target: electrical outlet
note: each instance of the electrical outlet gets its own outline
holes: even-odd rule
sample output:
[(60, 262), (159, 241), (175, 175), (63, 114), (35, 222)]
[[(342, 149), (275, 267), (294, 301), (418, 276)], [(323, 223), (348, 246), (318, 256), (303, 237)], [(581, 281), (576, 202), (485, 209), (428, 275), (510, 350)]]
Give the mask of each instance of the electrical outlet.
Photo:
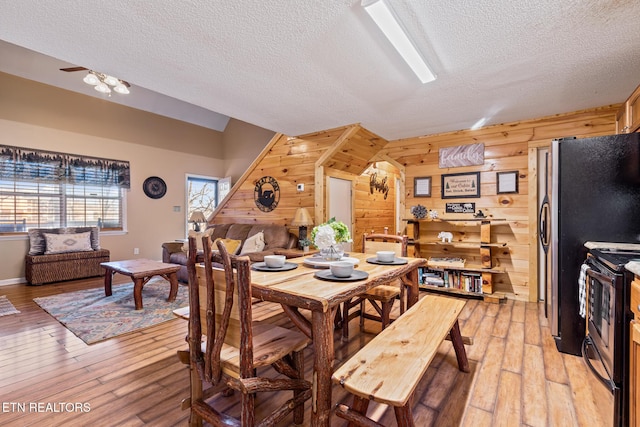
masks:
[(133, 253), (135, 254), (133, 255), (138, 255), (139, 253), (139, 248), (134, 248)]

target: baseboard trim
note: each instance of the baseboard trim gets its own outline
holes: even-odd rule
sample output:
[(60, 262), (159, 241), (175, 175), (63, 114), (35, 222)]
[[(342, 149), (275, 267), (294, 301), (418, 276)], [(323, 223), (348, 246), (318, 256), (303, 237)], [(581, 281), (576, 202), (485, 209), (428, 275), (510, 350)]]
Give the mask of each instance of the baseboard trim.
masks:
[(23, 278), (15, 278), (0, 280), (0, 287), (2, 286), (20, 284), (26, 284), (27, 282), (26, 277), (21, 277)]

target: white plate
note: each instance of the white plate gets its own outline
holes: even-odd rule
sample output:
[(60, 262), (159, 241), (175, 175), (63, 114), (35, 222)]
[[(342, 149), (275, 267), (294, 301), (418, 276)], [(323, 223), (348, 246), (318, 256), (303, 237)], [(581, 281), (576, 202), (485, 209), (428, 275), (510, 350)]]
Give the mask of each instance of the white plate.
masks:
[[(337, 260), (326, 260), (320, 257), (309, 257), (304, 259), (304, 264), (315, 268), (329, 268), (329, 264)], [(349, 257), (342, 257), (339, 261), (346, 261), (351, 262), (355, 265), (358, 265), (359, 261), (357, 258)]]

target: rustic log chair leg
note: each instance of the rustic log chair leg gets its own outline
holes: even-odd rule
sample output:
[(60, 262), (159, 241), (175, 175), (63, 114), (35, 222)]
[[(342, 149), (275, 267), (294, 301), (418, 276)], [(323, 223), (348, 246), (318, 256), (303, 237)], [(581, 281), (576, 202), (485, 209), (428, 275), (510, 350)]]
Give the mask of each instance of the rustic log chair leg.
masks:
[(348, 313), (350, 302), (352, 300), (346, 300), (342, 305), (342, 339), (344, 340), (348, 340), (348, 330), (349, 318)]
[(190, 399), (190, 408), (189, 425), (192, 427), (202, 427), (202, 417), (196, 413), (193, 407), (193, 403), (202, 398), (203, 392), (203, 388), (201, 379), (196, 367), (194, 365), (190, 365), (190, 386), (191, 390)]
[(341, 307), (338, 307), (337, 311), (336, 309), (336, 314), (334, 320), (334, 329), (336, 330), (340, 330), (342, 327), (343, 322), (342, 321), (342, 312)]
[[(304, 379), (304, 355), (302, 351), (297, 352), (292, 353), (292, 364), (298, 374), (297, 379)], [(299, 404), (301, 405), (296, 406), (293, 413), (294, 424), (298, 425), (302, 425), (304, 421), (304, 404)], [(293, 395), (294, 399), (295, 399), (302, 395), (307, 391), (304, 390), (294, 390)]]
[(459, 370), (466, 373), (470, 372), (469, 364), (461, 334), (459, 326), (458, 320), (456, 320), (449, 334), (455, 351), (458, 364)]
[(241, 400), (242, 400), (241, 407), (241, 426), (255, 426), (255, 393), (243, 393)]
[(360, 318), (359, 323), (361, 333), (362, 332), (364, 332), (364, 320), (365, 316), (364, 315), (366, 308), (366, 299), (363, 298), (360, 303), (360, 309), (359, 314)]
[[(349, 337), (349, 321), (361, 315), (363, 309), (364, 310), (363, 300), (356, 297), (344, 302), (342, 305), (342, 317), (341, 321), (342, 333), (342, 340), (346, 341)], [(356, 311), (350, 313), (350, 310), (356, 306), (360, 306), (360, 310)], [(361, 325), (361, 331), (362, 329), (362, 323)], [(363, 322), (362, 318), (360, 321)]]
[(413, 418), (411, 407), (411, 399), (406, 405), (399, 407), (394, 407), (394, 410), (396, 417), (398, 427), (415, 427), (415, 424)]
[(370, 402), (370, 400), (362, 397), (354, 396), (352, 407), (351, 409), (356, 412), (366, 417), (367, 410)]
[(382, 329), (383, 331), (390, 323), (390, 313), (392, 309), (394, 301), (396, 300), (393, 299), (389, 302), (382, 302), (382, 313), (381, 317)]

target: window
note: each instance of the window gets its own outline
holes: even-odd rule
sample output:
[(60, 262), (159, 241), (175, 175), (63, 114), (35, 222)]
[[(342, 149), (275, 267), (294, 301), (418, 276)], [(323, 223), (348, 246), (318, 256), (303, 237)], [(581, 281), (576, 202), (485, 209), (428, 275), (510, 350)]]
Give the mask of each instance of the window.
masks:
[(211, 177), (187, 175), (187, 209), (186, 216), (187, 222), (194, 211), (202, 211), (206, 219), (210, 218), (218, 204), (218, 179)]
[(72, 227), (79, 226), (97, 226), (107, 230), (122, 230), (124, 221), (125, 188), (129, 188), (129, 163), (125, 162), (64, 154), (16, 147), (0, 146), (0, 233), (25, 232), (32, 228)]

